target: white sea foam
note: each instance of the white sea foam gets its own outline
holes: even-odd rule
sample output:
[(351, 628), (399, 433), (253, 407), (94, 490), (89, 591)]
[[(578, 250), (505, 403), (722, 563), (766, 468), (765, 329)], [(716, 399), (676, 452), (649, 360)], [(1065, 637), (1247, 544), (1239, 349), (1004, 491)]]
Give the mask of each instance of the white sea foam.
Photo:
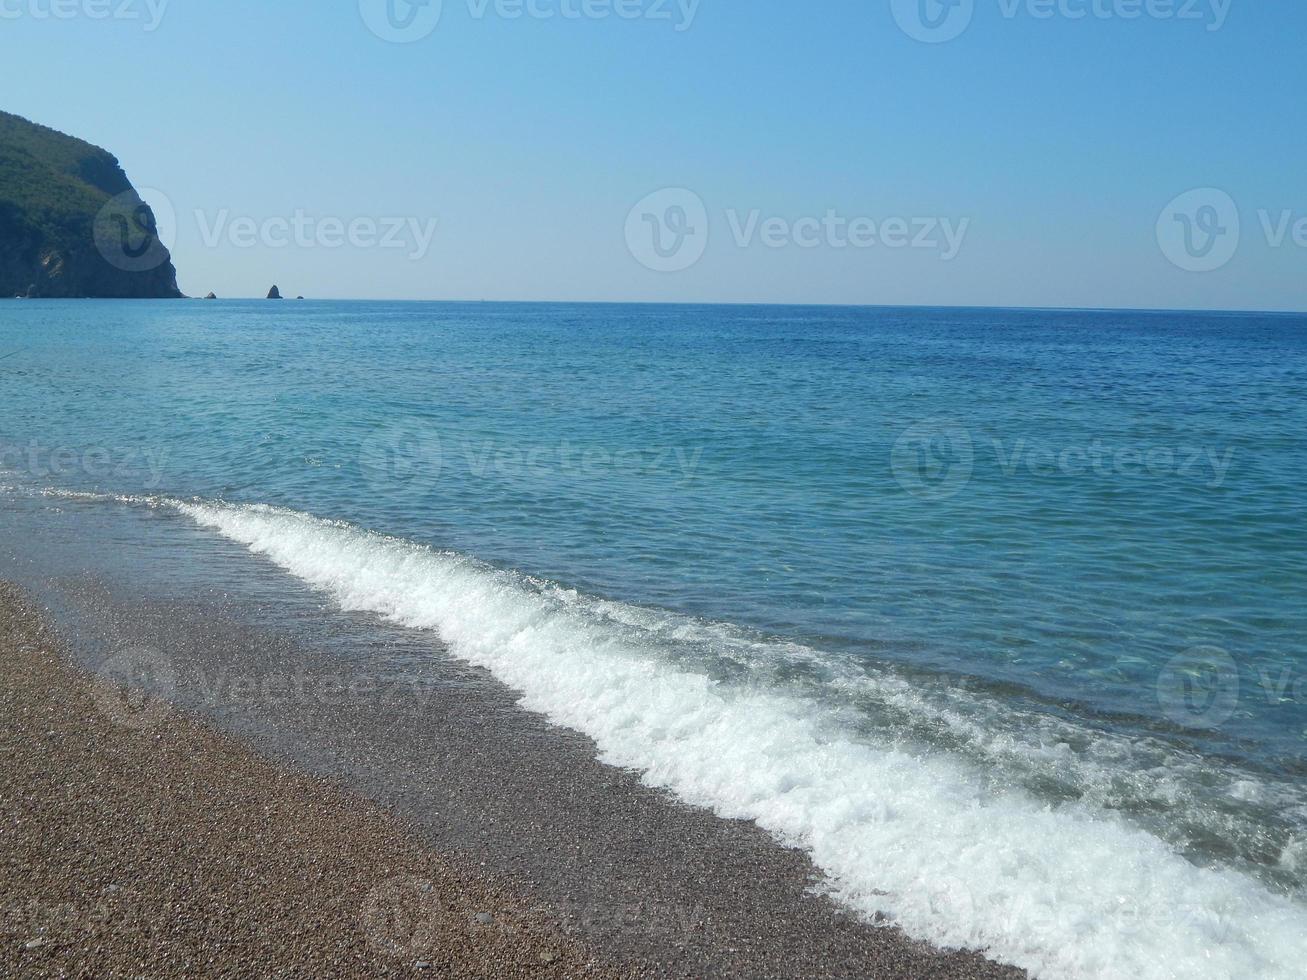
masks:
[(914, 936), (948, 946), (975, 948), (1043, 977), (1186, 978), (1303, 977), (1307, 962), (1307, 909), (1232, 870), (1196, 868), (1157, 838), (1100, 809), (1082, 805), (1054, 808), (1018, 791), (998, 792), (965, 761), (862, 740), (812, 701), (756, 686), (715, 681), (665, 655), (672, 617), (598, 600), (407, 542), (272, 507), (168, 502), (197, 522), (269, 559), (352, 610), (375, 612), (405, 626), (437, 632), (455, 656), (486, 668), (523, 694), (522, 705), (592, 737), (607, 763), (641, 770), (646, 781), (726, 817), (752, 819), (784, 842), (805, 849), (828, 876), (833, 897), (863, 914), (883, 913)]

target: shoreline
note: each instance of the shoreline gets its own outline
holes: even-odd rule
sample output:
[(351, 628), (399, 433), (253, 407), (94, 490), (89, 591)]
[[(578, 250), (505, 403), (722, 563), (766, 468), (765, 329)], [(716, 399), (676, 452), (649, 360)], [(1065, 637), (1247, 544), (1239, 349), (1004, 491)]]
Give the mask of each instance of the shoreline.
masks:
[[(319, 975), (590, 976), (1023, 977), (974, 953), (942, 951), (854, 919), (814, 892), (818, 875), (804, 855), (781, 847), (755, 827), (683, 806), (640, 784), (638, 776), (594, 762), (592, 744), (516, 707), (512, 693), (468, 668), (445, 662), (402, 684), (378, 683), (377, 663), (351, 664), (245, 625), (212, 606), (127, 601), (84, 583), (62, 597), (54, 621), (42, 618), (18, 589), (0, 584), (0, 652), (10, 663), (0, 690), (13, 718), (3, 737), (5, 823), (20, 828), (5, 877), (6, 947), (0, 962), (27, 971), (151, 958), (154, 976), (183, 975), (202, 963), (276, 963), (299, 975), (311, 964)], [(164, 671), (147, 666), (135, 680), (164, 691), (172, 706), (87, 680), (86, 666), (120, 679), (133, 670), (91, 661), (84, 631), (93, 620), (118, 649), (168, 650)], [(230, 682), (216, 692), (201, 667), (219, 664)], [(28, 910), (33, 899), (53, 922), (43, 935)], [(135, 903), (129, 918), (100, 914), (129, 899)], [(52, 850), (38, 843), (56, 832), (63, 845)]]

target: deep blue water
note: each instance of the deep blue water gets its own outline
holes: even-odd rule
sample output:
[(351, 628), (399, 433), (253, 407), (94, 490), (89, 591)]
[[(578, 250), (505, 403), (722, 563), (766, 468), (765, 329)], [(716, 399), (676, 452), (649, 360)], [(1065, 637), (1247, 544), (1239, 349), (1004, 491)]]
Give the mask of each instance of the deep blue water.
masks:
[[(773, 661), (764, 680), (845, 706), (863, 736), (957, 754), (988, 767), (999, 780), (1055, 802), (1082, 799), (1126, 815), (1198, 862), (1223, 861), (1282, 891), (1302, 889), (1307, 797), (1301, 790), (1307, 734), (1307, 317), (1291, 315), (827, 308), (380, 303), (0, 303), (0, 445), (12, 486), (277, 505), (459, 553), (598, 597), (718, 623), (772, 645), (796, 644), (858, 671), (887, 672), (967, 720), (963, 725), (852, 693), (800, 662)], [(682, 651), (684, 661), (723, 678), (747, 669), (717, 648)]]

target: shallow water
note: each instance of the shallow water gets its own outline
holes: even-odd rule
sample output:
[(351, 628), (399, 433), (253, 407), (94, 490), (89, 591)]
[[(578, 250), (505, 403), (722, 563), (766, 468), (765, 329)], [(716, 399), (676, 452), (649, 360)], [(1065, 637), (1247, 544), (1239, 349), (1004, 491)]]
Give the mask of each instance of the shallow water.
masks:
[(178, 527), (240, 544), (346, 607), (439, 634), (454, 653), (523, 691), (525, 704), (593, 737), (606, 758), (723, 815), (746, 817), (814, 854), (840, 900), (940, 942), (977, 946), (1045, 975), (1294, 976), (1304, 952), (1307, 795), (1301, 785), (1307, 718), (1306, 631), (1307, 317), (1014, 311), (331, 303), (22, 303), (0, 304), (0, 444), (10, 497), (57, 506), (148, 507)]

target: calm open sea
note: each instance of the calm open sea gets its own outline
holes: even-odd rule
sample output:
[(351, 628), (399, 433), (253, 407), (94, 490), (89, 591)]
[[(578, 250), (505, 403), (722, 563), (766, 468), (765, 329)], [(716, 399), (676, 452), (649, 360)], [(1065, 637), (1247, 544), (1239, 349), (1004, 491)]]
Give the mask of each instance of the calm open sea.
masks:
[(1307, 934), (1307, 317), (1289, 315), (684, 306), (88, 301), (0, 303), (0, 508), (24, 501), (151, 508), (249, 551), (346, 606), (440, 635), (452, 655), (484, 666), (524, 694), (524, 704), (593, 737), (606, 759), (723, 816), (748, 818), (813, 855), (838, 900), (939, 943), (974, 946), (1047, 976), (1303, 976)]

